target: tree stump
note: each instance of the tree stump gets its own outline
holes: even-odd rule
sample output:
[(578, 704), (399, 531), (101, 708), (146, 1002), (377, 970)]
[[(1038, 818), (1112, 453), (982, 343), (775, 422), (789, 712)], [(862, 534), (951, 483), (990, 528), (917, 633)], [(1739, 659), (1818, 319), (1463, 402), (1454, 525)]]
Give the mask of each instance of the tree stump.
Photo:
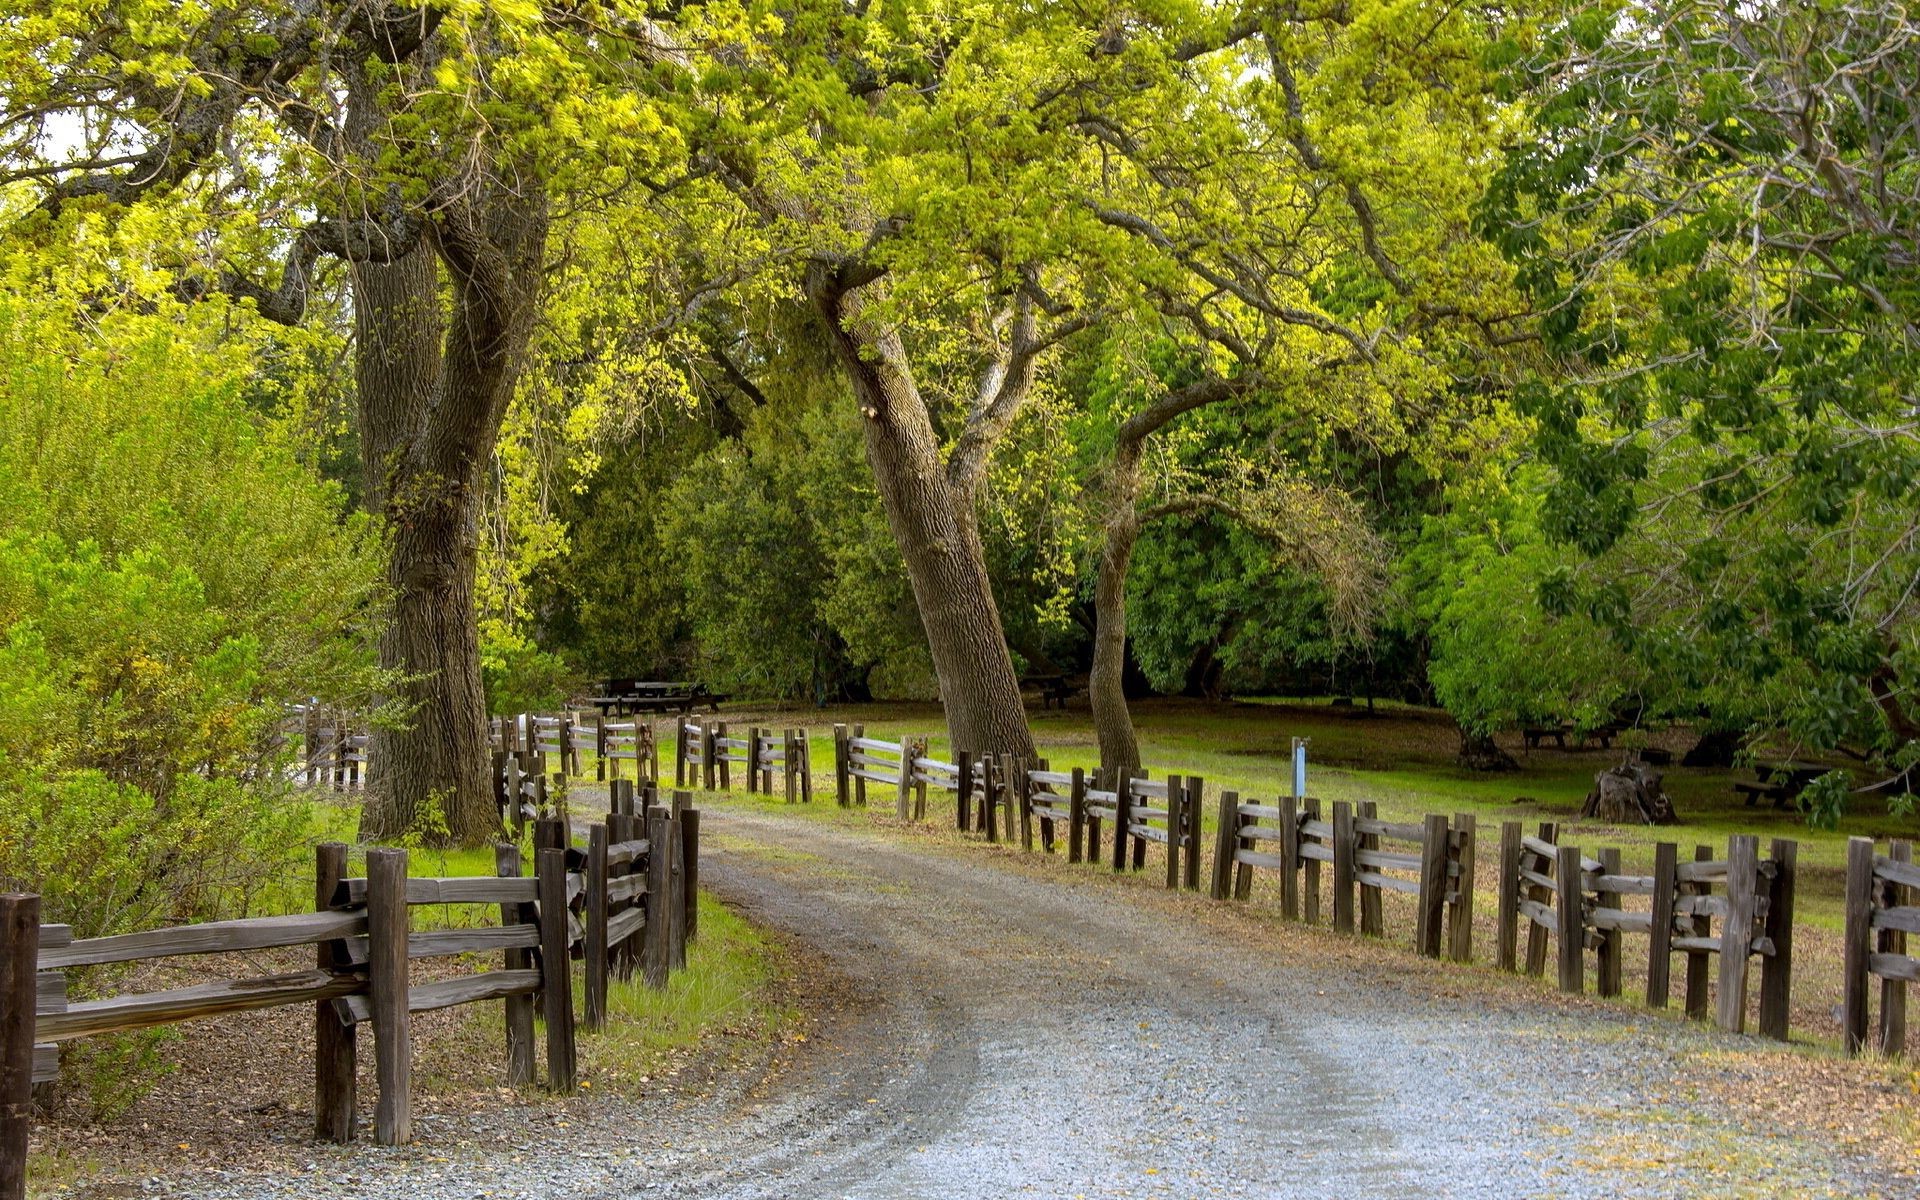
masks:
[(1645, 762), (1631, 759), (1599, 773), (1582, 809), (1583, 817), (1614, 823), (1670, 824), (1676, 820), (1672, 802), (1663, 789), (1663, 774)]

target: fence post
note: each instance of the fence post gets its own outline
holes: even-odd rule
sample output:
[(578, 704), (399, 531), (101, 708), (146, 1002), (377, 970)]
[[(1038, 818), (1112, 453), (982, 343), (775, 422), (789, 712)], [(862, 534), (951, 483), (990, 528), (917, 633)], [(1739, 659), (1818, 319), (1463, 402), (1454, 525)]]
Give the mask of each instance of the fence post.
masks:
[[(1182, 804), (1184, 847), (1184, 886), (1189, 890), (1198, 891), (1200, 865), (1202, 853), (1204, 780), (1201, 776), (1185, 776)], [(1173, 786), (1170, 780), (1170, 794)]]
[(26, 1169), (32, 1117), (39, 925), (41, 906), (39, 895), (13, 893), (0, 896), (0, 1200), (25, 1200)]
[(668, 952), (667, 965), (669, 970), (684, 969), (686, 962), (689, 896), (687, 892), (682, 819), (683, 808), (677, 803), (668, 820), (668, 888), (665, 907), (668, 917)]
[(910, 735), (902, 734), (899, 741), (900, 751), (898, 790), (896, 805), (896, 815), (899, 820), (906, 821), (911, 820), (911, 792), (913, 775), (914, 741)]
[(607, 923), (609, 914), (607, 855), (609, 846), (608, 829), (602, 822), (589, 825), (589, 842), (586, 866), (586, 916), (584, 966), (584, 1024), (591, 1031), (605, 1028), (608, 979), (608, 951)]
[(1676, 888), (1677, 844), (1656, 843), (1654, 864), (1649, 959), (1647, 973), (1647, 1005), (1653, 1008), (1665, 1008), (1669, 1000), (1671, 965), (1671, 941), (1673, 930)]
[(1072, 864), (1082, 863), (1085, 851), (1086, 819), (1085, 797), (1086, 783), (1084, 768), (1073, 767), (1069, 775), (1069, 816), (1068, 861)]
[(1558, 956), (1558, 986), (1563, 992), (1578, 993), (1583, 991), (1585, 925), (1582, 910), (1582, 856), (1576, 846), (1558, 845), (1557, 850), (1555, 876), (1556, 937)]
[[(710, 770), (717, 773), (719, 790), (731, 791), (731, 748), (724, 744), (730, 739), (729, 723), (723, 721), (710, 723), (708, 732), (709, 744), (713, 752), (714, 763)], [(708, 790), (714, 790), (710, 783)]]
[(1223, 789), (1218, 805), (1217, 825), (1211, 876), (1210, 898), (1223, 901), (1228, 898), (1229, 878), (1239, 840), (1237, 827), (1238, 807), (1237, 792)]
[(850, 806), (848, 727), (842, 723), (835, 723), (833, 728), (834, 765), (836, 782), (836, 796), (839, 807), (845, 808)]
[(686, 769), (687, 765), (686, 742), (686, 718), (683, 716), (675, 718), (674, 757), (675, 773), (675, 787), (686, 787)]
[[(352, 1142), (355, 1132), (355, 1099), (357, 1048), (356, 1026), (342, 1022), (332, 1000), (315, 1004), (315, 1139), (340, 1143)], [(348, 849), (344, 843), (330, 842), (316, 846), (315, 911), (324, 913), (333, 907), (335, 894), (346, 873)], [(316, 967), (336, 972), (345, 965), (338, 952), (342, 944), (327, 941), (316, 946)]]
[(1124, 871), (1126, 864), (1127, 843), (1129, 836), (1131, 782), (1134, 776), (1130, 771), (1115, 775), (1110, 782), (1115, 795), (1114, 841), (1112, 856), (1112, 867), (1115, 872)]
[(1869, 960), (1872, 949), (1871, 915), (1874, 884), (1874, 841), (1868, 838), (1851, 837), (1847, 844), (1843, 973), (1843, 1022), (1844, 1048), (1848, 1054), (1858, 1054), (1868, 1044)]
[(537, 851), (536, 872), (540, 911), (540, 939), (549, 1090), (568, 1095), (577, 1089), (577, 1076), (570, 951), (571, 942), (565, 848), (546, 846)]
[[(853, 760), (855, 755), (865, 753), (852, 745), (850, 740), (848, 757), (849, 773), (852, 777), (853, 801), (856, 807), (866, 808), (868, 804), (866, 789), (867, 780), (857, 772), (857, 767)], [(861, 739), (865, 737), (864, 724), (854, 724), (850, 731), (852, 739)]]
[(1720, 951), (1717, 1018), (1720, 1029), (1732, 1032), (1743, 1032), (1745, 1028), (1749, 968), (1752, 949), (1757, 879), (1758, 839), (1755, 835), (1731, 835), (1728, 844), (1727, 909), (1723, 922)]
[(681, 859), (683, 875), (684, 941), (689, 942), (697, 940), (698, 912), (698, 873), (700, 810), (689, 806), (682, 808), (679, 815)]
[(746, 756), (746, 789), (749, 795), (758, 794), (761, 790), (760, 746), (763, 729), (757, 726), (748, 726), (746, 738), (747, 745)]
[(998, 842), (999, 814), (998, 783), (996, 779), (995, 756), (990, 752), (983, 752), (980, 756), (981, 778), (980, 817), (987, 841), (991, 844)]
[(955, 752), (956, 774), (956, 829), (962, 833), (970, 832), (970, 814), (973, 785), (973, 757), (970, 751), (960, 750)]
[(1419, 953), (1437, 959), (1441, 954), (1446, 890), (1448, 880), (1449, 844), (1449, 826), (1446, 816), (1430, 812), (1424, 819), (1416, 930), (1419, 941)]
[(1280, 815), (1280, 846), (1282, 885), (1281, 907), (1283, 917), (1289, 920), (1300, 920), (1300, 829), (1301, 811), (1299, 798), (1289, 797), (1276, 800)]
[(378, 1092), (375, 1123), (376, 1141), (382, 1145), (404, 1145), (411, 1140), (409, 985), (408, 978), (409, 910), (407, 900), (408, 856), (405, 850), (377, 848), (366, 851), (367, 886), (368, 960), (371, 1019), (374, 1028)]
[(643, 964), (644, 980), (648, 987), (657, 989), (666, 986), (668, 974), (670, 925), (669, 908), (669, 891), (672, 881), (669, 860), (669, 850), (671, 818), (669, 809), (657, 805), (648, 807), (646, 814), (647, 839), (649, 843), (646, 898), (647, 908)]
[[(532, 998), (525, 995), (508, 996), (503, 1002), (509, 1085), (516, 1088), (534, 1083), (534, 1019)], [(496, 876), (503, 878), (520, 878), (523, 872), (518, 845), (501, 841), (495, 845)], [(523, 924), (529, 914), (523, 904), (505, 903), (500, 906), (502, 926)], [(523, 970), (529, 968), (530, 956), (525, 949), (515, 948), (505, 951), (503, 967), (508, 970)]]
[[(1301, 919), (1308, 924), (1317, 924), (1321, 914), (1320, 887), (1321, 859), (1302, 856), (1302, 894)], [(1301, 826), (1308, 822), (1319, 822), (1321, 811), (1320, 799), (1313, 797), (1300, 798)], [(1302, 831), (1299, 844), (1304, 844), (1306, 834)]]
[(1763, 962), (1761, 968), (1759, 1030), (1761, 1035), (1783, 1041), (1788, 1040), (1792, 959), (1792, 940), (1796, 879), (1797, 841), (1775, 838), (1770, 844), (1770, 857), (1775, 869), (1769, 890), (1768, 908), (1762, 932), (1773, 944), (1773, 951)]
[[(1878, 1029), (1880, 1047), (1883, 1054), (1895, 1057), (1903, 1054), (1906, 1040), (1906, 1016), (1907, 982), (1901, 979), (1883, 976), (1881, 983), (1881, 1005)], [(1891, 929), (1884, 929), (1879, 932), (1876, 945), (1881, 953), (1904, 954), (1906, 949), (1906, 933)], [(1898, 907), (1907, 904), (1907, 888), (1890, 880), (1883, 882), (1879, 899), (1883, 907)], [(1912, 844), (1906, 841), (1892, 841), (1889, 847), (1888, 857), (1892, 862), (1904, 864), (1912, 863)]]
[[(1707, 951), (1689, 950), (1687, 954), (1684, 1005), (1685, 1016), (1700, 1020), (1707, 1015), (1709, 988)], [(1689, 933), (1696, 938), (1710, 935), (1710, 916), (1696, 911), (1689, 919)], [(1697, 881), (1686, 885), (1683, 895), (1702, 896), (1710, 892), (1711, 884)], [(1713, 849), (1709, 846), (1697, 844), (1694, 857), (1696, 864), (1712, 861)]]
[[(1596, 968), (1596, 993), (1603, 997), (1617, 997), (1622, 989), (1622, 967), (1623, 931), (1616, 925), (1610, 928), (1599, 929)], [(1621, 855), (1617, 848), (1604, 848), (1597, 853), (1603, 876), (1614, 876), (1620, 873)], [(1618, 909), (1623, 908), (1619, 893), (1596, 888), (1596, 907)]]
[(1249, 864), (1238, 862), (1238, 851), (1243, 847), (1252, 850), (1258, 847), (1248, 842), (1244, 835), (1247, 828), (1258, 823), (1258, 818), (1241, 814), (1236, 794), (1234, 813), (1234, 836), (1232, 844), (1235, 852), (1235, 861), (1228, 866), (1232, 877), (1231, 892), (1234, 899), (1244, 901), (1250, 898), (1254, 870)]
[(1018, 824), (1022, 850), (1030, 854), (1034, 847), (1033, 819), (1030, 799), (1031, 783), (1028, 762), (1023, 758), (1005, 754), (1002, 759), (1003, 765), (1003, 776), (1009, 781), (1011, 809), (1009, 820)]
[(1519, 865), (1521, 858), (1522, 827), (1520, 821), (1502, 821), (1497, 884), (1496, 915), (1496, 962), (1499, 969), (1511, 972), (1518, 969), (1518, 904), (1520, 893)]
[[(1544, 974), (1546, 959), (1546, 929), (1530, 917), (1527, 923), (1526, 973), (1539, 977)], [(1552, 902), (1555, 889), (1535, 884), (1528, 887), (1528, 898), (1542, 904)], [(1543, 822), (1537, 825), (1537, 839), (1557, 846), (1557, 823)], [(1545, 858), (1541, 865), (1544, 870), (1554, 870), (1555, 856), (1539, 856)]]
[(1354, 852), (1353, 807), (1350, 801), (1335, 801), (1332, 806), (1333, 848), (1333, 925), (1338, 932), (1348, 933), (1354, 932)]
[[(1360, 932), (1365, 936), (1384, 937), (1382, 902), (1382, 889), (1376, 886), (1358, 882), (1360, 871), (1357, 856), (1360, 851), (1377, 851), (1381, 848), (1378, 834), (1365, 834), (1356, 832), (1354, 838), (1355, 855), (1354, 872), (1358, 894)], [(1354, 806), (1355, 819), (1377, 820), (1377, 803), (1372, 801), (1360, 801)]]
[(1450, 860), (1458, 869), (1448, 871), (1454, 889), (1453, 898), (1448, 906), (1448, 954), (1454, 962), (1469, 962), (1472, 957), (1473, 915), (1477, 848), (1477, 822), (1474, 813), (1461, 813), (1454, 816), (1450, 845), (1452, 852)]

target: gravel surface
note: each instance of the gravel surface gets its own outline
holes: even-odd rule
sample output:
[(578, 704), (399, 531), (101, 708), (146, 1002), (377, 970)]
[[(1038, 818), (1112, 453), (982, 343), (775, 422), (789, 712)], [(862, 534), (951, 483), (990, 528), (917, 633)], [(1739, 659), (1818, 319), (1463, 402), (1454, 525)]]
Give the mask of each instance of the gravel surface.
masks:
[(605, 1099), (416, 1122), (417, 1145), (404, 1150), (314, 1148), (311, 1177), (271, 1180), (247, 1175), (148, 1181), (145, 1193), (227, 1198), (335, 1196), (394, 1198), (697, 1196), (714, 1200), (785, 1197), (1507, 1197), (1892, 1195), (1872, 1185), (1874, 1168), (1800, 1136), (1741, 1127), (1720, 1102), (1698, 1052), (1732, 1044), (1709, 1031), (1612, 1007), (1543, 1002), (1539, 992), (1452, 971), (1228, 908), (1075, 872), (1039, 872), (997, 853), (943, 847), (719, 805), (707, 808), (702, 881), (753, 919), (787, 933), (833, 981), (833, 1004), (789, 1065), (722, 1078), (703, 1094), (642, 1104)]

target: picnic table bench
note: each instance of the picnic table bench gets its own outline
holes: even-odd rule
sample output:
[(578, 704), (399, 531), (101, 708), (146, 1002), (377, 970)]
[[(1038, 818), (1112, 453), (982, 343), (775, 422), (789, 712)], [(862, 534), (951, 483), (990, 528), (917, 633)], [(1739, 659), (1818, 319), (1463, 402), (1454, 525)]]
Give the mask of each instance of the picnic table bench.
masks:
[(720, 703), (729, 698), (728, 694), (713, 692), (705, 683), (692, 681), (645, 681), (630, 679), (609, 679), (601, 681), (601, 694), (589, 698), (589, 702), (599, 709), (603, 716), (622, 716), (647, 712), (678, 712), (684, 714), (703, 704), (716, 712)]
[(1031, 689), (1040, 691), (1043, 708), (1058, 706), (1064, 709), (1068, 700), (1082, 689), (1082, 685), (1073, 681), (1065, 674), (1037, 674), (1020, 677), (1019, 684), (1023, 690)]
[(1744, 796), (1746, 807), (1753, 807), (1762, 799), (1770, 800), (1776, 810), (1785, 809), (1816, 779), (1827, 773), (1830, 768), (1809, 764), (1789, 762), (1785, 763), (1756, 763), (1754, 767), (1757, 783), (1740, 782), (1733, 785), (1733, 791)]
[[(1543, 739), (1552, 738), (1560, 749), (1566, 749), (1568, 736), (1576, 734), (1576, 728), (1572, 722), (1563, 722), (1553, 725), (1523, 728), (1523, 735), (1527, 750), (1538, 749)], [(1579, 733), (1579, 743), (1597, 742), (1604, 748), (1610, 749), (1613, 738), (1621, 732), (1621, 726), (1610, 723)]]

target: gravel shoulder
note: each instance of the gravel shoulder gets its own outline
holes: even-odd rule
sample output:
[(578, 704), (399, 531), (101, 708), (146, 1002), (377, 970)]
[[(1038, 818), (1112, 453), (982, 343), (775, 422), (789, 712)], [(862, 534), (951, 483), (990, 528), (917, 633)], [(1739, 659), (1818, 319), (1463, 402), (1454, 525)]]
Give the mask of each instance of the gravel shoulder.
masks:
[(1752, 1081), (1712, 1065), (1720, 1053), (1751, 1045), (1673, 1020), (1587, 1002), (1543, 1002), (1537, 986), (1436, 964), (1085, 869), (1037, 868), (1012, 856), (715, 803), (705, 809), (702, 884), (797, 947), (816, 1015), (804, 1040), (651, 1102), (598, 1098), (420, 1122), (415, 1148), (314, 1149), (305, 1178), (152, 1179), (140, 1192), (218, 1197), (319, 1196), (409, 1197), (694, 1195), (719, 1200), (783, 1197), (1499, 1197), (1916, 1195), (1860, 1151), (1763, 1121), (1728, 1097)]

